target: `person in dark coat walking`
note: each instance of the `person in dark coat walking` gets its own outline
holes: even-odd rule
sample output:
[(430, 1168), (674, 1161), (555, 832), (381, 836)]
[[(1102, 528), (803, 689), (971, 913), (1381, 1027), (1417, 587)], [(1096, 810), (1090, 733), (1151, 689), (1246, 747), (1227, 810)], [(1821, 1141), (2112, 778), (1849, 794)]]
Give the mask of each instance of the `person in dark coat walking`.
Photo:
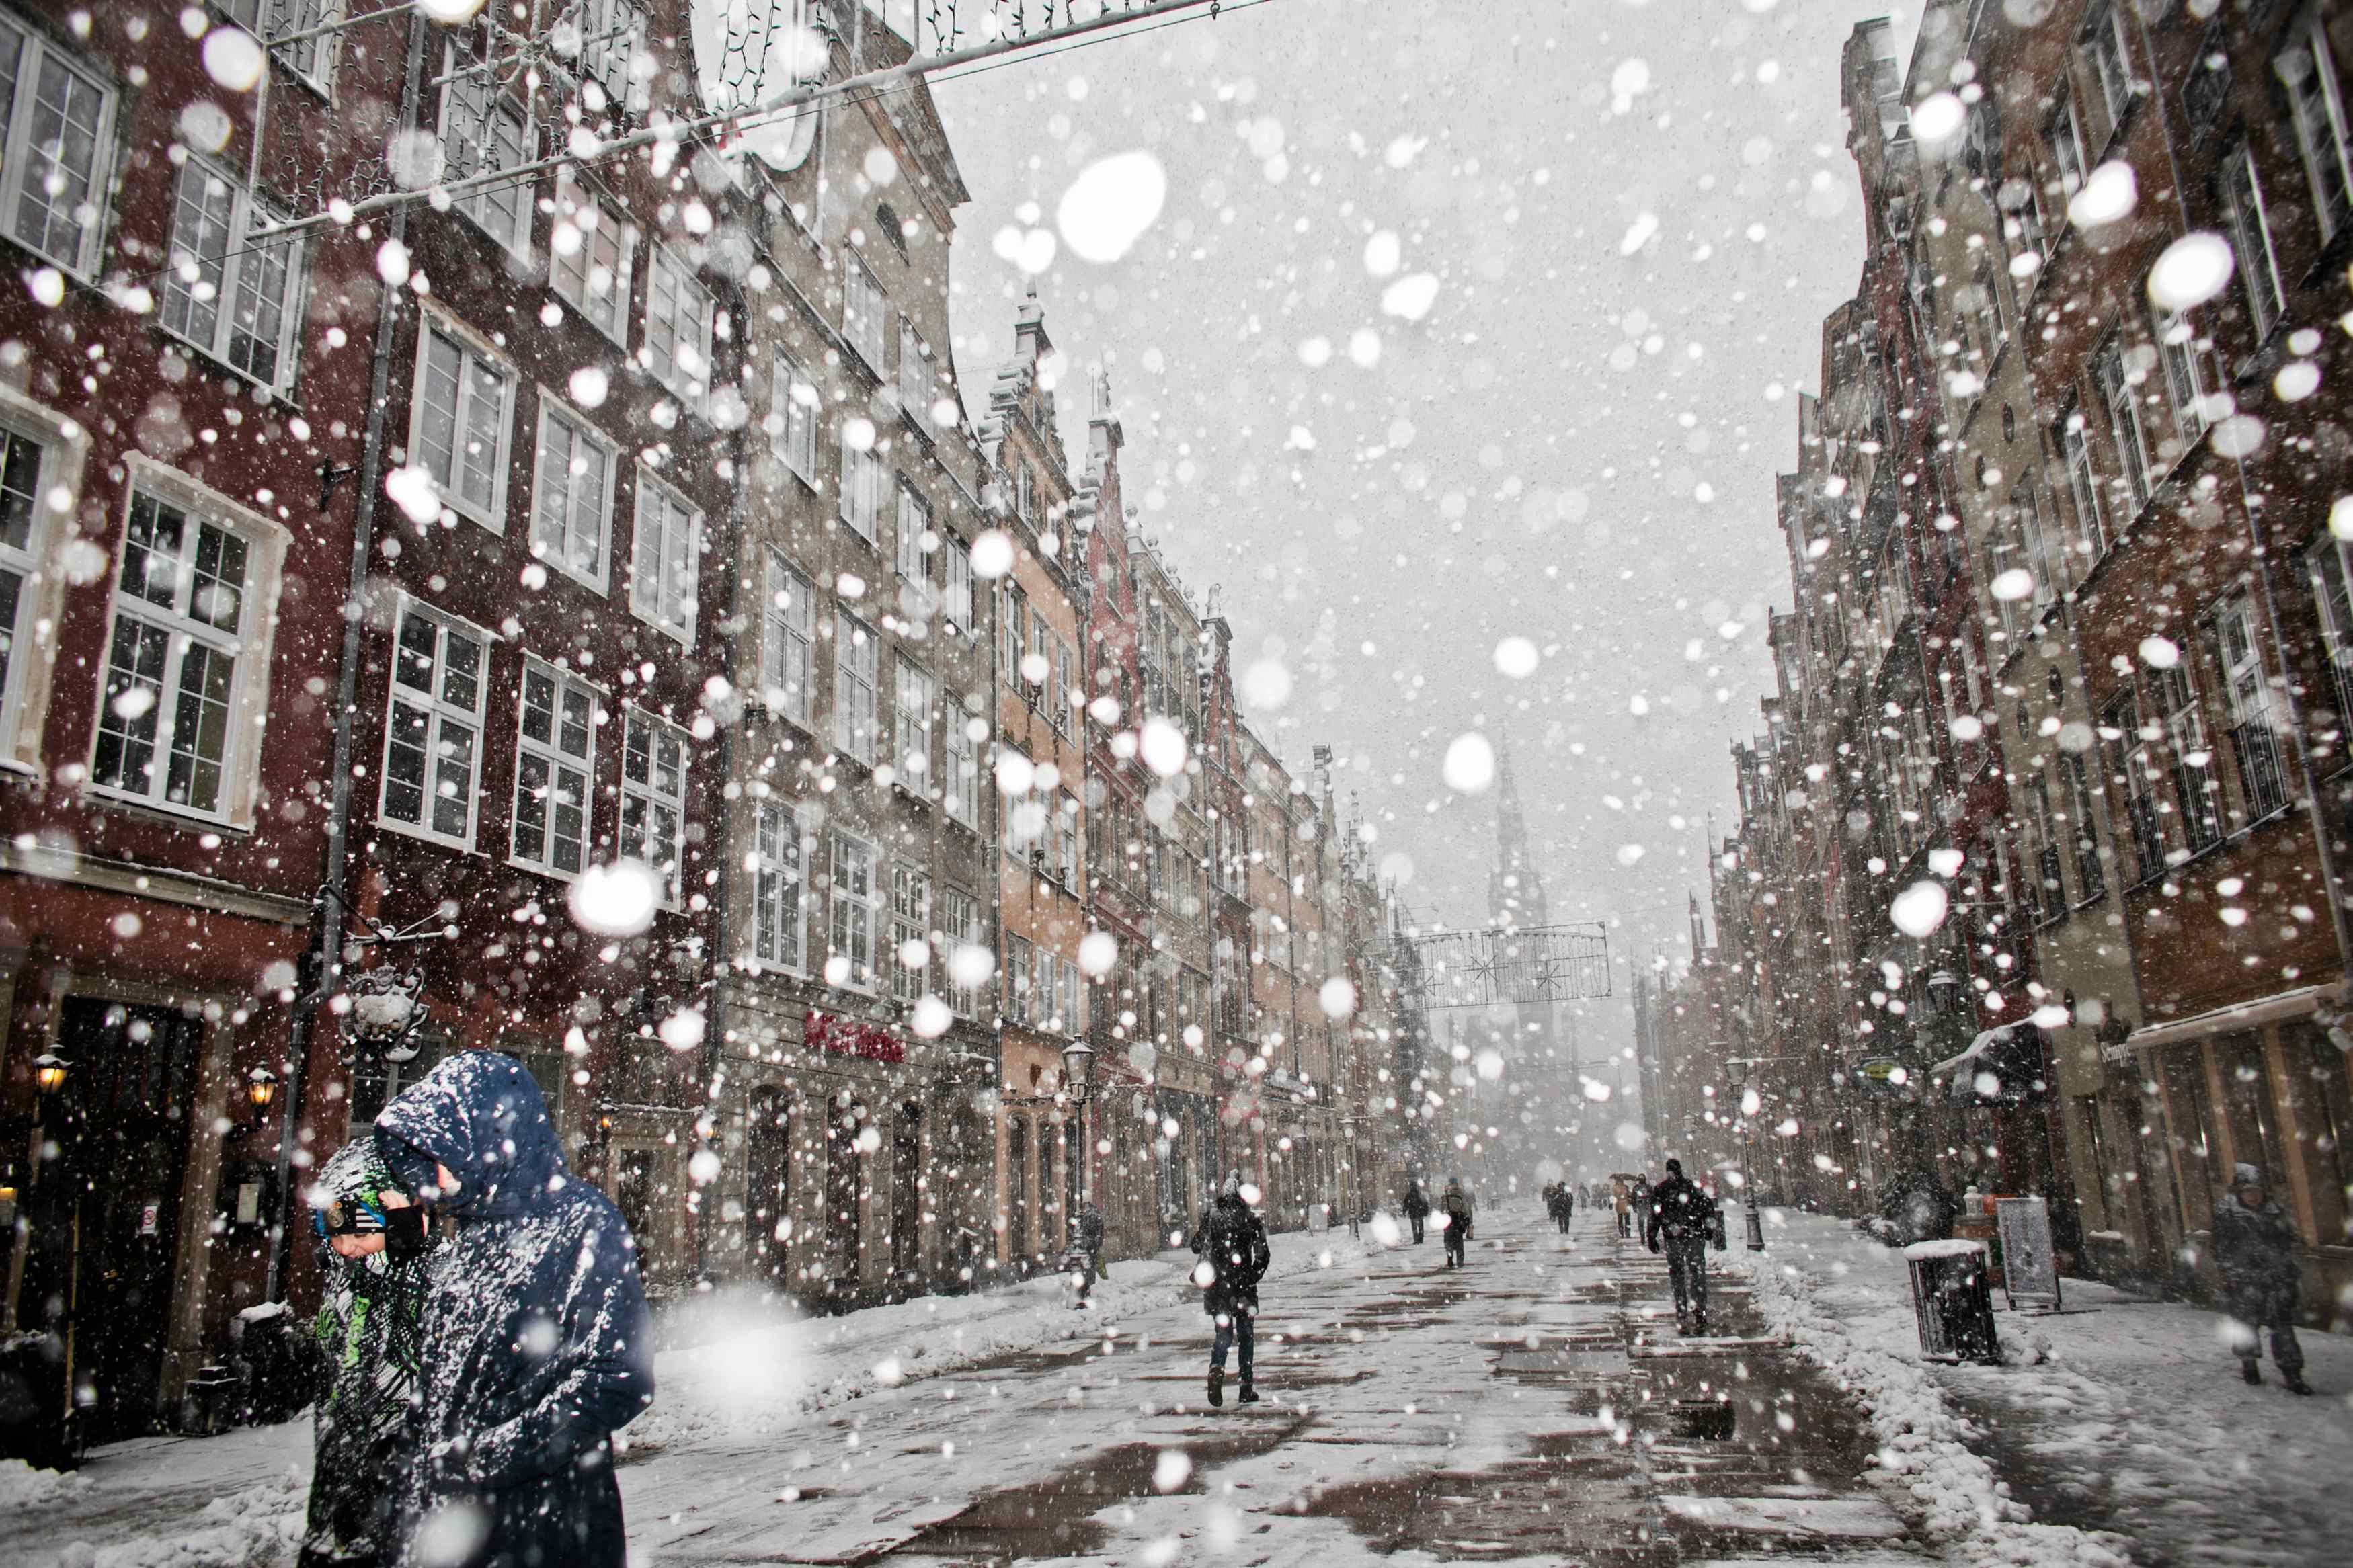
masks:
[(2268, 1196), (2256, 1166), (2242, 1163), (2235, 1165), (2233, 1191), (2214, 1206), (2211, 1238), (2230, 1318), (2229, 1333), (2241, 1359), (2244, 1382), (2260, 1384), (2261, 1332), (2269, 1331), (2273, 1358), (2288, 1390), (2302, 1395), (2314, 1392), (2302, 1376), (2304, 1357), (2294, 1321), (2300, 1291), (2300, 1271), (2294, 1256), (2296, 1234), (2278, 1204)]
[(522, 1062), (502, 1054), (471, 1050), (448, 1058), (388, 1104), (375, 1121), (378, 1152), (403, 1185), (425, 1199), (450, 1240), (437, 1253), (424, 1320), (418, 1453), (398, 1498), (396, 1568), (626, 1568), (626, 1531), (609, 1436), (651, 1402), (654, 1379), (648, 1313), (628, 1226), (602, 1192), (569, 1172), (539, 1088)]
[(1409, 1180), (1409, 1187), (1401, 1202), (1401, 1207), (1410, 1222), (1413, 1244), (1419, 1246), (1425, 1240), (1425, 1223), (1432, 1206), (1428, 1196), (1419, 1184), (1418, 1179)]
[(1459, 1177), (1451, 1177), (1440, 1202), (1446, 1218), (1443, 1238), (1447, 1267), (1461, 1268), (1465, 1262), (1465, 1249), (1472, 1235), (1473, 1206), (1470, 1194), (1463, 1189)]
[(1724, 1247), (1719, 1209), (1713, 1196), (1683, 1175), (1679, 1160), (1666, 1161), (1667, 1178), (1647, 1194), (1644, 1240), (1652, 1253), (1666, 1252), (1680, 1327), (1685, 1333), (1707, 1334), (1707, 1292), (1704, 1252), (1709, 1242)]
[(1630, 1230), (1633, 1237), (1648, 1237), (1654, 1200), (1654, 1190), (1645, 1175), (1637, 1175), (1630, 1187), (1628, 1199), (1630, 1216)]
[(1201, 1218), (1191, 1248), (1200, 1258), (1193, 1278), (1204, 1291), (1204, 1305), (1213, 1321), (1213, 1342), (1206, 1394), (1210, 1405), (1222, 1405), (1225, 1361), (1229, 1344), (1239, 1344), (1240, 1404), (1258, 1403), (1254, 1384), (1254, 1318), (1259, 1306), (1257, 1288), (1271, 1262), (1271, 1251), (1263, 1222), (1243, 1198), (1241, 1175), (1237, 1171), (1229, 1174), (1218, 1196)]

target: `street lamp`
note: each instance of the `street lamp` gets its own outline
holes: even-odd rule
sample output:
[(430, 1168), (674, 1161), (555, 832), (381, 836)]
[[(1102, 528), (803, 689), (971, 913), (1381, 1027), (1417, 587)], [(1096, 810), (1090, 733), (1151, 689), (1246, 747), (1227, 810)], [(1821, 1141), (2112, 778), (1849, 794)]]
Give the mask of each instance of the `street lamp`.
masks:
[(1064, 1089), (1077, 1121), (1078, 1201), (1082, 1212), (1069, 1215), (1063, 1270), (1077, 1277), (1080, 1302), (1084, 1304), (1092, 1280), (1093, 1261), (1082, 1240), (1083, 1210), (1091, 1199), (1092, 1145), (1087, 1122), (1095, 1051), (1082, 1036), (1073, 1036), (1063, 1048)]
[(247, 1095), (251, 1104), (259, 1110), (266, 1111), (277, 1098), (278, 1076), (265, 1066), (257, 1066), (249, 1071), (247, 1088)]
[(1096, 1052), (1082, 1037), (1073, 1037), (1062, 1052), (1065, 1069), (1064, 1085), (1073, 1105), (1082, 1107), (1089, 1103), (1092, 1069)]
[(32, 1063), (36, 1086), (42, 1096), (53, 1095), (64, 1087), (71, 1063), (53, 1052), (45, 1051), (35, 1058)]
[(1765, 1251), (1760, 1213), (1749, 1168), (1748, 1151), (1748, 1135), (1751, 1114), (1747, 1108), (1750, 1070), (1767, 1058), (1729, 1058), (1726, 1064), (1733, 1071), (1739, 1109), (1739, 1120), (1736, 1125), (1740, 1157), (1746, 1248), (1754, 1253)]

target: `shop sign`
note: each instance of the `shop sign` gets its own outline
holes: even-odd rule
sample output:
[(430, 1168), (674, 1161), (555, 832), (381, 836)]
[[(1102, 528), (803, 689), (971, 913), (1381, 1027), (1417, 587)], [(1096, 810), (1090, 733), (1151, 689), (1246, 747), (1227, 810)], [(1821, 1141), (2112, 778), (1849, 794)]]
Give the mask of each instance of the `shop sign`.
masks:
[(1891, 1058), (1873, 1058), (1859, 1063), (1856, 1071), (1872, 1089), (1888, 1092), (1900, 1091), (1910, 1080), (1911, 1075), (1908, 1068), (1900, 1060)]
[(828, 1054), (848, 1056), (878, 1063), (897, 1064), (905, 1061), (905, 1044), (892, 1029), (873, 1023), (812, 1011), (806, 1017), (803, 1033), (804, 1046)]

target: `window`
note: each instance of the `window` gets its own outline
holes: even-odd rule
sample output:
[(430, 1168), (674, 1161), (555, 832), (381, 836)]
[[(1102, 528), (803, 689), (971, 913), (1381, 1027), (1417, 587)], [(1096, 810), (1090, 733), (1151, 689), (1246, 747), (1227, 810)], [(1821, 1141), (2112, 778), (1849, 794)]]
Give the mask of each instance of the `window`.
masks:
[[(2331, 535), (2324, 535), (2311, 549), (2306, 558), (2332, 681), (2329, 701), (2335, 714), (2330, 747), (2341, 756), (2346, 751), (2344, 740), (2348, 724), (2353, 724), (2353, 594), (2349, 594), (2345, 546)], [(9, 505), (15, 506), (12, 491)]]
[(660, 877), (669, 906), (677, 907), (682, 895), (688, 732), (678, 726), (634, 706), (628, 710), (622, 771), (619, 854), (641, 860)]
[(1068, 642), (1058, 639), (1054, 648), (1054, 686), (1050, 719), (1056, 732), (1068, 735), (1073, 716), (1073, 698), (1079, 694), (1075, 668), (1074, 651)]
[(797, 971), (805, 968), (803, 910), (806, 894), (805, 842), (801, 826), (791, 805), (770, 798), (758, 803), (753, 858), (754, 888), (753, 957), (760, 961)]
[(2035, 860), (2035, 905), (2040, 921), (2057, 918), (2066, 903), (2062, 874), (2063, 859), (2047, 777), (2036, 776), (2029, 785), (2028, 793), (2036, 841)]
[(949, 721), (945, 725), (944, 749), (945, 758), (941, 794), (949, 817), (967, 827), (978, 830), (979, 766), (976, 743), (971, 732), (971, 721), (966, 718), (960, 702), (951, 701), (948, 706)]
[(1032, 945), (1024, 938), (1008, 932), (1006, 937), (1007, 950), (1005, 996), (1007, 1016), (1018, 1023), (1029, 1020), (1031, 998)]
[(2284, 295), (2262, 190), (2250, 149), (2241, 146), (2223, 164), (2223, 193), (2241, 284), (2246, 299), (2255, 338), (2262, 340), (2284, 313)]
[(968, 544), (953, 535), (944, 535), (942, 541), (942, 552), (944, 556), (945, 585), (943, 608), (944, 617), (958, 628), (969, 631), (975, 627), (975, 581)]
[(2082, 185), (2089, 166), (2080, 122), (2073, 93), (2063, 85), (2054, 109), (2044, 127), (2044, 135), (2052, 151), (2064, 193), (2071, 195)]
[(2270, 685), (2263, 665), (2251, 597), (2242, 594), (2226, 602), (2217, 613), (2214, 624), (2215, 647), (2223, 675), (2241, 784), (2249, 818), (2260, 818), (2284, 807), (2288, 800), (2284, 763), (2272, 714)]
[(929, 978), (931, 900), (929, 878), (919, 869), (903, 864), (893, 864), (891, 872), (891, 993), (900, 1000), (913, 1003), (927, 993)]
[(669, 247), (656, 242), (650, 251), (645, 342), (639, 352), (640, 363), (661, 384), (698, 411), (709, 388), (712, 373), (715, 306), (712, 294), (695, 278), (687, 263)]
[(442, 184), (449, 188), (480, 177), (486, 182), (453, 195), (453, 205), (506, 249), (519, 257), (528, 253), (533, 213), (533, 180), (528, 174), (495, 179), (502, 172), (517, 170), (531, 161), (533, 139), (523, 109), (493, 81), (488, 63), (468, 61), (452, 47), (447, 68), (452, 73), (444, 89), (442, 117)]
[(1017, 679), (1023, 654), (1023, 639), (1028, 625), (1027, 600), (1021, 590), (1008, 584), (1005, 590), (1004, 602), (1000, 608), (1000, 624), (1002, 630), (999, 680), (1010, 684)]
[(807, 578), (789, 566), (782, 553), (771, 549), (766, 556), (766, 596), (762, 652), (763, 702), (773, 712), (781, 713), (807, 728), (813, 719), (812, 660), (815, 634), (814, 587)]
[(865, 841), (838, 831), (831, 835), (829, 914), (831, 954), (828, 966), (828, 983), (868, 988), (875, 983), (874, 949), (877, 912), (873, 847)]
[(2344, 101), (2323, 19), (2323, 8), (2316, 7), (2292, 31), (2293, 47), (2275, 59), (2274, 69), (2285, 88), (2298, 147), (2315, 198), (2316, 220), (2323, 244), (2335, 237), (2353, 214), (2353, 150), (2349, 150)]
[(2221, 817), (2211, 765), (2211, 757), (2189, 672), (2184, 663), (2150, 670), (2151, 690), (2170, 752), (2170, 769), (2189, 849), (2194, 853), (2214, 844), (2221, 837)]
[(2065, 462), (2069, 486), (2085, 550), (2087, 567), (2105, 553), (2106, 544), (2104, 518), (2084, 417), (2080, 408), (2071, 408), (2061, 419), (2059, 441)]
[(72, 273), (87, 277), (96, 272), (105, 225), (105, 202), (112, 173), (116, 94), (104, 78), (12, 18), (0, 15), (0, 111), (5, 114), (5, 142), (0, 142), (0, 208), (7, 236)]
[(2156, 795), (2154, 766), (2147, 737), (2142, 733), (2137, 704), (2131, 691), (2119, 695), (2107, 708), (2102, 731), (2106, 749), (2110, 788), (2121, 796), (2134, 850), (2137, 879), (2147, 879), (2163, 869), (2165, 848)]
[(920, 421), (929, 421), (934, 378), (928, 352), (911, 322), (902, 318), (899, 327), (898, 395), (904, 412)]
[(301, 245), (294, 236), (257, 244), (247, 237), (258, 218), (266, 224), (273, 215), (257, 209), (250, 194), (234, 177), (193, 156), (176, 175), (168, 268), (163, 279), (160, 316), (163, 326), (208, 355), (275, 392), (291, 386), (300, 309)]
[(133, 489), (125, 536), (92, 772), (93, 783), (110, 793), (216, 816), (227, 815), (232, 753), (244, 727), (233, 722), (245, 670), (247, 608), (252, 585), (254, 542), (224, 522), (200, 516), (143, 490)]
[(2119, 6), (2110, 4), (2096, 7), (2081, 37), (2082, 51), (2099, 86), (2108, 135), (2113, 138), (2129, 107), (2134, 90), (2129, 52), (2124, 34), (2124, 24)]
[(897, 665), (894, 696), (894, 737), (898, 763), (905, 785), (919, 794), (929, 794), (935, 690), (932, 678), (912, 661), (901, 658)]
[(937, 536), (932, 533), (929, 513), (923, 501), (902, 479), (898, 488), (895, 546), (895, 563), (900, 575), (914, 583), (929, 584), (928, 552), (937, 547)]
[[(216, 8), (264, 41), (314, 30), (340, 19), (343, 13), (342, 0), (215, 0)], [(338, 35), (328, 34), (271, 47), (272, 55), (322, 95), (331, 88)]]
[(1035, 519), (1035, 490), (1032, 474), (1025, 465), (1017, 468), (1015, 477), (1017, 515), (1025, 522), (1033, 522)]
[(2176, 430), (2179, 449), (2172, 454), (2175, 459), (2199, 438), (2205, 427), (2202, 353), (2195, 326), (2185, 314), (2157, 314), (2153, 325)]
[(631, 589), (632, 610), (689, 647), (694, 642), (702, 517), (682, 496), (641, 467), (638, 477)]
[(846, 613), (838, 613), (834, 650), (836, 672), (834, 711), (834, 742), (838, 751), (871, 766), (874, 762), (878, 723), (879, 640), (865, 626)]
[(628, 335), (627, 320), (637, 233), (617, 201), (577, 170), (567, 166), (558, 173), (554, 225), (551, 233), (550, 281), (556, 293), (608, 338), (626, 348)]
[(1031, 986), (1028, 1008), (1028, 1016), (1040, 1026), (1059, 1029), (1061, 1022), (1058, 1015), (1060, 960), (1052, 951), (1039, 947), (1033, 952)]
[(843, 335), (879, 379), (885, 374), (889, 310), (881, 289), (860, 258), (845, 249)]
[(845, 438), (840, 444), (840, 478), (838, 513), (846, 525), (869, 544), (876, 544), (886, 479), (881, 457), (870, 447), (862, 449)]
[(465, 847), (472, 847), (484, 691), (490, 640), (486, 632), (410, 602), (402, 605), (396, 635), (379, 812), (382, 821)]
[(2078, 900), (2088, 902), (2100, 897), (2105, 890), (2105, 871), (2100, 858), (2091, 786), (2084, 756), (2070, 753), (2064, 758), (2065, 780), (2068, 786), (2070, 826), (2073, 835)]
[(940, 924), (941, 942), (948, 955), (950, 982), (945, 997), (955, 1013), (966, 1017), (977, 1016), (982, 1009), (980, 986), (960, 984), (955, 978), (960, 966), (954, 960), (957, 949), (967, 947), (987, 948), (980, 921), (979, 902), (973, 893), (951, 887), (942, 889)]
[(1030, 611), (1029, 636), (1020, 671), (1029, 702), (1034, 709), (1046, 700), (1048, 684), (1052, 671), (1050, 654), (1054, 640), (1043, 610), (1033, 606)]
[(617, 457), (615, 449), (584, 419), (542, 392), (531, 537), (533, 554), (601, 594), (607, 586), (607, 542)]
[(814, 380), (797, 362), (780, 353), (775, 361), (772, 388), (772, 411), (765, 424), (775, 455), (798, 477), (814, 487), (818, 479), (816, 437), (820, 398)]
[(522, 681), (512, 842), (512, 860), (567, 878), (577, 874), (586, 864), (595, 729), (599, 721), (599, 695), (594, 688), (536, 658), (526, 655)]
[(1079, 802), (1074, 795), (1063, 791), (1056, 812), (1055, 830), (1057, 851), (1058, 877), (1065, 888), (1076, 897), (1081, 887), (1080, 873), (1082, 863)]
[(2124, 365), (2121, 338), (2112, 335), (2094, 355), (2094, 378), (2116, 447), (2129, 514), (2136, 518), (2149, 496), (2150, 458), (2134, 380)]
[[(561, 20), (552, 41), (557, 55), (578, 60), (578, 73), (585, 86), (592, 83), (595, 90), (588, 94), (592, 113), (606, 108), (636, 108), (648, 96), (644, 87), (632, 87), (632, 62), (642, 39), (644, 22), (640, 12), (627, 0), (583, 0)], [(569, 40), (565, 34), (567, 28), (574, 30)]]
[(44, 506), (46, 444), (16, 431), (0, 426), (0, 736), (14, 736), (23, 668), (15, 653), (29, 635), (34, 600), (33, 587), (42, 549), (40, 519)]
[(496, 532), (501, 531), (514, 386), (512, 372), (438, 318), (427, 317), (421, 330), (417, 381), (412, 410), (411, 460), (432, 476), (446, 505)]

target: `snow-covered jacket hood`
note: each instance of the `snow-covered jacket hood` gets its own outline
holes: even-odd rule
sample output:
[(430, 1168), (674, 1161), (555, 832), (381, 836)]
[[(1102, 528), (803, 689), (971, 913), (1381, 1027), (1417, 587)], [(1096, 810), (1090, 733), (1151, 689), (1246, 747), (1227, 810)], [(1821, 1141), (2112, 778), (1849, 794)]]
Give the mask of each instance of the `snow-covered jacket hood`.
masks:
[(378, 1146), (386, 1164), (407, 1184), (422, 1186), (433, 1179), (427, 1162), (447, 1167), (459, 1184), (455, 1196), (443, 1195), (443, 1205), (473, 1218), (515, 1217), (546, 1207), (571, 1178), (557, 1133), (538, 1085), (522, 1061), (496, 1052), (470, 1051), (450, 1057), (386, 1105), (375, 1121)]

